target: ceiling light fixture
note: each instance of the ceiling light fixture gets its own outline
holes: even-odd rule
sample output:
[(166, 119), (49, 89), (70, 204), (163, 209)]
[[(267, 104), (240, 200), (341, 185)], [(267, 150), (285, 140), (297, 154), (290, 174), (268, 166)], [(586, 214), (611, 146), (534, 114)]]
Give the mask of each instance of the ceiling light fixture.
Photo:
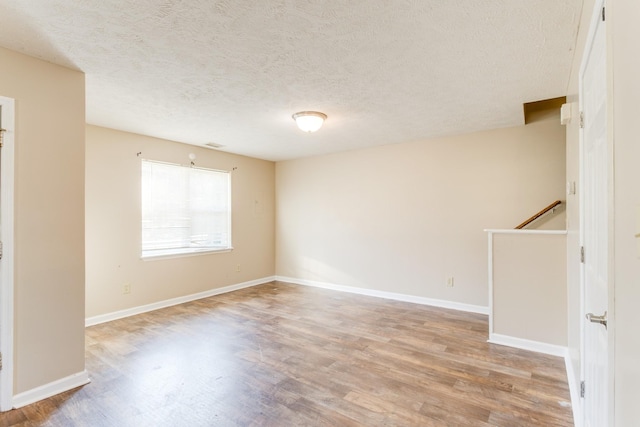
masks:
[(309, 133), (317, 131), (322, 125), (324, 121), (327, 117), (327, 115), (323, 113), (314, 111), (304, 111), (293, 114), (292, 117), (296, 122), (297, 126), (303, 131)]

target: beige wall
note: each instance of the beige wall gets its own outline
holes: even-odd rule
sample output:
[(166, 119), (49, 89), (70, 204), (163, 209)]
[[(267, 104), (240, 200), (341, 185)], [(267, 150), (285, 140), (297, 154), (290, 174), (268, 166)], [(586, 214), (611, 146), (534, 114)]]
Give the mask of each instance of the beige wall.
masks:
[[(93, 126), (86, 126), (86, 169), (86, 316), (91, 317), (253, 280), (273, 276), (275, 263), (274, 204), (275, 163), (164, 140)], [(189, 153), (196, 153), (196, 166), (232, 171), (232, 236), (234, 248), (233, 252), (142, 261), (140, 257), (140, 158), (184, 164), (189, 164)], [(131, 283), (131, 294), (122, 294), (123, 283)], [(235, 271), (238, 264), (241, 272)], [(259, 208), (254, 208), (257, 200)]]
[[(528, 125), (413, 143), (394, 145), (277, 163), (276, 172), (277, 199), (277, 247), (276, 272), (280, 276), (452, 301), (487, 307), (487, 257), (486, 228), (512, 228), (556, 199), (564, 199), (565, 163), (564, 128), (556, 120), (538, 122)], [(454, 288), (445, 287), (448, 276), (454, 276)], [(564, 228), (564, 220), (556, 221), (556, 228)]]
[(0, 48), (0, 95), (16, 99), (15, 180), (15, 259), (14, 392), (20, 393), (84, 370), (84, 102), (84, 74)]
[(493, 233), (493, 333), (549, 344), (566, 347), (567, 343), (567, 299), (566, 276), (566, 236), (562, 234), (513, 234)]
[(612, 46), (610, 52), (611, 66), (613, 70), (613, 86), (612, 125), (614, 145), (615, 182), (614, 199), (614, 283), (609, 287), (615, 301), (614, 324), (615, 345), (613, 350), (615, 365), (615, 414), (616, 426), (638, 425), (640, 418), (640, 362), (639, 308), (640, 304), (640, 248), (636, 234), (640, 232), (640, 170), (638, 166), (640, 159), (640, 131), (638, 127), (638, 117), (640, 101), (640, 59), (637, 42), (640, 38), (640, 3), (636, 0), (619, 0), (615, 2), (607, 2), (607, 20)]

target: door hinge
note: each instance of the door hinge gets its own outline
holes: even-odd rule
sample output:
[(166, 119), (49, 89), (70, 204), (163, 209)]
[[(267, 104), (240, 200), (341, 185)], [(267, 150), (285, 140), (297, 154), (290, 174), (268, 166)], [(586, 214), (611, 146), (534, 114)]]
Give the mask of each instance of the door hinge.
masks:
[(579, 121), (579, 126), (582, 130), (584, 127), (584, 112), (580, 112)]
[(581, 246), (580, 249), (580, 261), (581, 263), (585, 263), (585, 250), (584, 246)]
[(0, 260), (2, 259), (3, 255), (3, 243), (4, 242), (0, 241)]
[(0, 148), (2, 148), (4, 144), (4, 132), (6, 132), (6, 129), (0, 128)]
[(601, 17), (602, 15), (602, 20), (604, 23), (605, 19), (605, 7), (603, 7), (601, 13), (602, 11)]
[(2, 354), (0, 351), (0, 369), (1, 371), (3, 366), (2, 359)]
[(580, 397), (583, 398), (585, 397), (585, 381), (581, 381), (580, 386)]

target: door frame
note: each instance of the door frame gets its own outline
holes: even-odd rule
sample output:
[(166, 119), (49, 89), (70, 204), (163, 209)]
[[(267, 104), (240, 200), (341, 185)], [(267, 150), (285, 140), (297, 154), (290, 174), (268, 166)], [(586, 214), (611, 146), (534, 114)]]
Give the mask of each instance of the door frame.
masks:
[[(614, 418), (614, 388), (612, 387), (614, 358), (613, 357), (615, 329), (615, 309), (612, 298), (614, 290), (613, 242), (614, 236), (613, 221), (614, 173), (612, 124), (612, 104), (611, 100), (612, 88), (609, 61), (609, 33), (607, 29), (605, 16), (604, 23), (605, 38), (606, 95), (605, 100), (607, 111), (606, 115), (607, 125), (606, 134), (608, 151), (607, 168), (608, 181), (607, 186), (607, 208), (608, 212), (607, 231), (607, 239), (609, 251), (607, 271), (608, 312), (607, 317), (608, 321), (607, 330), (608, 341), (607, 366), (608, 383), (609, 389), (607, 407), (609, 424), (613, 426)], [(606, 6), (606, 0), (595, 0), (592, 12), (579, 73), (578, 86), (579, 110), (581, 114), (584, 110), (584, 92), (583, 81), (590, 54), (598, 27), (602, 18), (602, 11)], [(580, 380), (585, 381), (585, 366), (586, 350), (585, 346), (586, 322), (586, 309), (585, 264), (581, 262), (580, 267)], [(584, 129), (579, 127), (579, 174), (580, 190), (584, 189), (585, 177), (584, 150)], [(579, 237), (580, 247), (584, 247), (585, 239), (585, 226), (584, 215), (585, 209), (584, 196), (579, 198)], [(577, 426), (583, 426), (585, 412), (584, 401), (581, 397), (579, 411), (576, 412), (580, 419), (574, 420)]]
[(2, 355), (2, 370), (0, 370), (0, 411), (7, 411), (13, 409), (14, 327), (14, 204), (15, 116), (15, 99), (0, 96), (0, 102), (2, 118), (1, 122), (4, 129), (2, 153), (0, 157), (0, 230), (3, 246), (3, 255), (0, 264), (0, 351)]

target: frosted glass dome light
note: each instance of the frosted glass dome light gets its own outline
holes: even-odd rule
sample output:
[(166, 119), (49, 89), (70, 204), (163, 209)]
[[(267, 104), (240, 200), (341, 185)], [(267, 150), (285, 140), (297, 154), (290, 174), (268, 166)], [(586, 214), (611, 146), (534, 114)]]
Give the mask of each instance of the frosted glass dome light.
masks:
[(292, 117), (296, 122), (297, 126), (303, 131), (309, 133), (317, 131), (322, 125), (324, 121), (327, 117), (324, 113), (312, 111), (304, 111), (293, 114)]

